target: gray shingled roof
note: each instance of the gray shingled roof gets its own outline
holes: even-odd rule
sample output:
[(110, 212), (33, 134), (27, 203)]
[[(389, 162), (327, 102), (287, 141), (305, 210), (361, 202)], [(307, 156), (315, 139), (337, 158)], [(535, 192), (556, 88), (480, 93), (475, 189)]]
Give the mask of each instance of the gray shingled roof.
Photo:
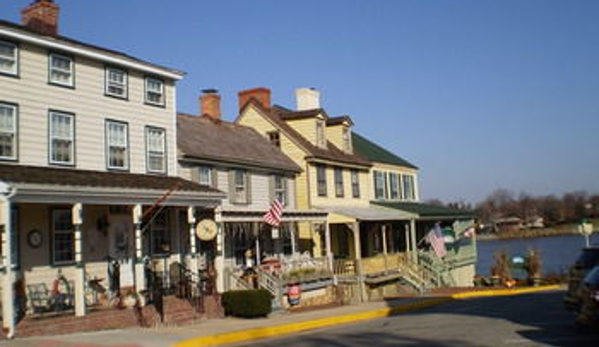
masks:
[(219, 190), (177, 177), (143, 174), (137, 174), (121, 172), (106, 172), (65, 168), (39, 167), (22, 165), (0, 164), (0, 180), (12, 184), (31, 184), (101, 188), (130, 189), (155, 190), (164, 191), (178, 185), (177, 190), (198, 193), (204, 193), (223, 194)]
[(179, 114), (177, 120), (178, 150), (184, 158), (189, 158), (212, 161), (220, 161), (232, 165), (246, 165), (293, 172), (300, 172), (301, 168), (269, 141), (252, 128), (220, 120), (214, 120), (206, 116), (195, 116)]

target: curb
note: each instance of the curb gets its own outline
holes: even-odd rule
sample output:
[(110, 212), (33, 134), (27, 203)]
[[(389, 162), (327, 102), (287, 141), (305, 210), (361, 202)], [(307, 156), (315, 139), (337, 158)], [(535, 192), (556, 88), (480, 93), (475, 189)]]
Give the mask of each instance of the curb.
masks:
[(504, 289), (459, 293), (444, 297), (428, 299), (395, 307), (329, 317), (306, 321), (245, 330), (199, 337), (186, 340), (172, 344), (175, 347), (203, 347), (252, 341), (266, 338), (279, 337), (285, 335), (339, 325), (387, 317), (442, 304), (450, 301), (467, 299), (479, 297), (504, 296), (525, 294), (560, 289), (559, 285), (546, 286), (518, 289)]

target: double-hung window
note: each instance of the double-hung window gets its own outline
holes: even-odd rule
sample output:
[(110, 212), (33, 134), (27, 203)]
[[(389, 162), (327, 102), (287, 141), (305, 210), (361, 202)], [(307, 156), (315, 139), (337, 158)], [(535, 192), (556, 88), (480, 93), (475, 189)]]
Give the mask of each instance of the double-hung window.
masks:
[(74, 62), (72, 58), (67, 56), (51, 53), (49, 56), (49, 81), (50, 83), (62, 86), (73, 87), (74, 85)]
[(236, 169), (231, 172), (232, 177), (230, 181), (232, 186), (231, 188), (232, 196), (232, 203), (244, 204), (249, 203), (249, 194), (248, 173), (244, 170)]
[(343, 173), (343, 169), (341, 168), (335, 168), (334, 171), (335, 191), (336, 198), (337, 197), (344, 197), (344, 192)]
[(163, 106), (165, 105), (164, 90), (164, 81), (156, 78), (148, 77), (145, 80), (145, 102), (152, 105)]
[(105, 91), (106, 95), (114, 96), (114, 97), (126, 99), (128, 96), (128, 77), (127, 72), (116, 68), (107, 67), (105, 71)]
[(127, 170), (129, 167), (128, 133), (128, 125), (125, 123), (114, 121), (106, 121), (106, 135), (107, 145), (106, 149), (107, 153), (107, 165), (109, 169), (116, 169)]
[(15, 160), (17, 157), (17, 106), (0, 102), (0, 160)]
[(360, 189), (359, 174), (358, 170), (352, 169), (351, 172), (351, 176), (352, 194), (353, 198), (359, 198), (360, 196)]
[(54, 264), (69, 263), (75, 261), (74, 232), (72, 222), (71, 209), (56, 209), (52, 211), (52, 222), (53, 244), (53, 260)]
[(51, 111), (49, 115), (50, 119), (50, 129), (49, 133), (50, 137), (50, 163), (56, 164), (74, 165), (74, 159), (75, 140), (74, 135), (74, 115), (66, 113), (54, 111)]
[(396, 173), (389, 173), (389, 183), (390, 189), (389, 187), (390, 195), (390, 199), (392, 200), (396, 200), (400, 198), (398, 188), (399, 187), (398, 180), (398, 174)]
[(4, 41), (0, 41), (0, 74), (3, 74), (15, 76), (18, 75), (18, 47), (14, 44)]
[(415, 200), (414, 176), (410, 175), (403, 175), (403, 187), (404, 199), (407, 200)]
[(146, 132), (147, 164), (147, 171), (153, 173), (166, 173), (166, 134), (164, 129), (152, 127), (147, 127)]
[(317, 180), (317, 184), (318, 196), (327, 196), (327, 191), (326, 170), (326, 166), (322, 165), (318, 165), (316, 168)]
[(287, 181), (285, 177), (279, 175), (275, 175), (274, 177), (273, 192), (274, 198), (279, 201), (283, 206), (287, 205)]
[(385, 173), (381, 171), (374, 171), (374, 181), (375, 199), (380, 200), (382, 200), (386, 198), (386, 180)]
[(214, 186), (213, 175), (213, 170), (211, 167), (205, 166), (202, 166), (198, 167), (198, 183), (202, 185), (210, 186)]

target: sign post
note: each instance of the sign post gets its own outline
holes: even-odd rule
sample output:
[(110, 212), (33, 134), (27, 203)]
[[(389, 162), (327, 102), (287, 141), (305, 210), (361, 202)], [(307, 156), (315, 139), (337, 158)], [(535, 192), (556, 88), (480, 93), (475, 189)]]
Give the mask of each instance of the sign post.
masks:
[(590, 242), (589, 237), (593, 232), (593, 223), (585, 219), (584, 218), (578, 226), (578, 232), (583, 235), (584, 235), (586, 244), (586, 248), (590, 246)]

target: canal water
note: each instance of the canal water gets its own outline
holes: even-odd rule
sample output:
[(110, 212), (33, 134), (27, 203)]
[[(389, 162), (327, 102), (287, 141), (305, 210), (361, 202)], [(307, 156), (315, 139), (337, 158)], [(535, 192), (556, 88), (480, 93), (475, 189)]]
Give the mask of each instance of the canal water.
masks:
[[(583, 236), (579, 235), (565, 235), (563, 236), (558, 236), (531, 238), (502, 240), (478, 240), (477, 245), (478, 253), (477, 274), (481, 276), (489, 276), (491, 267), (494, 261), (493, 256), (496, 251), (503, 250), (507, 251), (510, 258), (517, 256), (524, 257), (529, 249), (534, 248), (541, 252), (543, 275), (551, 273), (556, 274), (565, 273), (578, 256), (581, 248), (585, 246), (585, 240)], [(599, 245), (599, 233), (591, 234), (590, 241), (591, 245)]]

